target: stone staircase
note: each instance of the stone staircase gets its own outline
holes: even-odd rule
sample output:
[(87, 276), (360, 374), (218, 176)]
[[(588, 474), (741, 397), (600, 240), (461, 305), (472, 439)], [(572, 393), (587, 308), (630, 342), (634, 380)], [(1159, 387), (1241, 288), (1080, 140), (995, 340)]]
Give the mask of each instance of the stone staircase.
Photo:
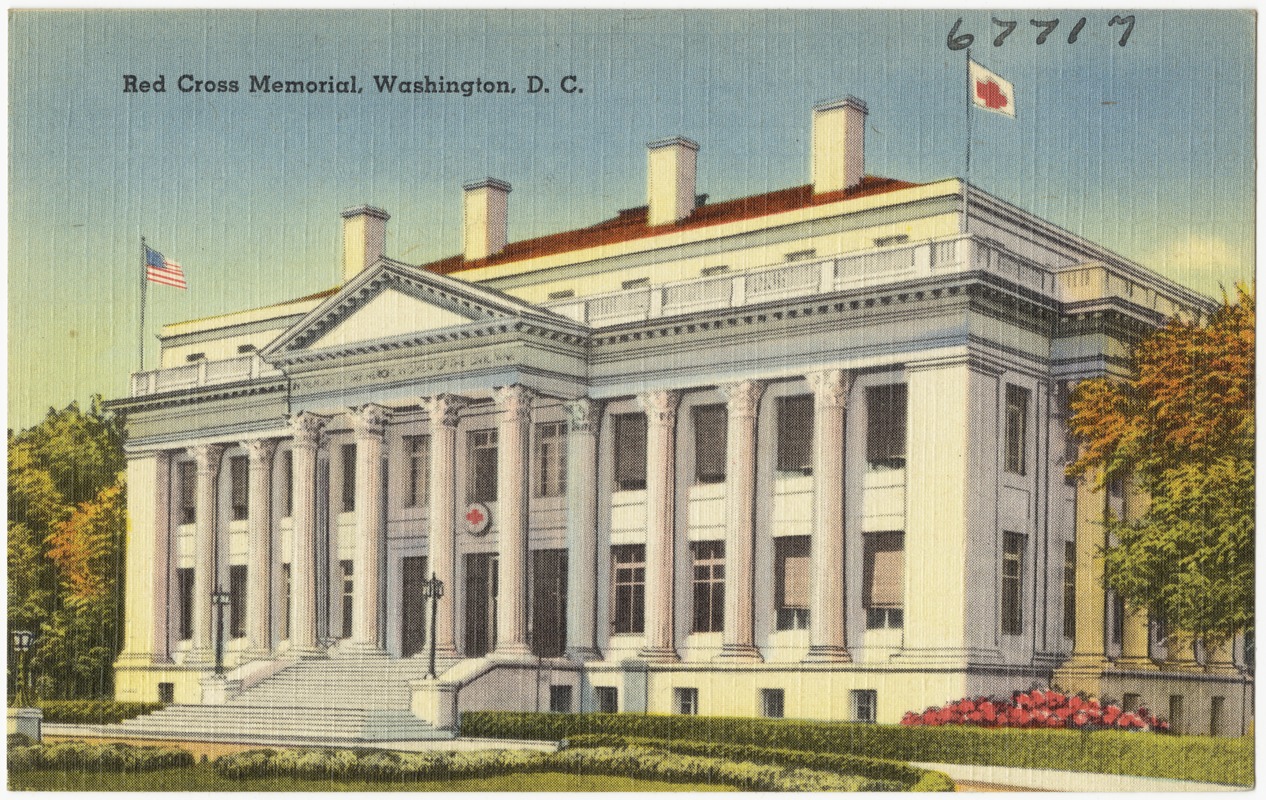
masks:
[(426, 676), (427, 666), (423, 659), (397, 659), (380, 654), (336, 654), (333, 658), (296, 661), (220, 705), (171, 705), (159, 711), (106, 727), (100, 735), (140, 738), (280, 744), (306, 744), (371, 742), (452, 738), (452, 731), (439, 730), (412, 713), (410, 682)]

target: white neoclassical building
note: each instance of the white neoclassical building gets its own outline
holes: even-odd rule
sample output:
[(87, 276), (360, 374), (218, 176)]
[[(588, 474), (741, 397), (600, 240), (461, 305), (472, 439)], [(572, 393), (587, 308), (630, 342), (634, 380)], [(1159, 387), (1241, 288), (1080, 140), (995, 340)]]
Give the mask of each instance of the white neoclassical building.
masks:
[[(1202, 317), (1212, 301), (957, 179), (919, 185), (864, 174), (865, 103), (851, 97), (813, 109), (810, 184), (717, 203), (696, 192), (697, 143), (679, 137), (649, 144), (647, 203), (584, 229), (507, 242), (508, 184), (491, 178), (464, 186), (464, 252), (421, 267), (387, 257), (387, 212), (366, 205), (343, 212), (342, 286), (301, 300), (163, 327), (161, 369), (133, 375), (131, 396), (112, 405), (127, 416), (129, 522), (126, 645), (117, 662), (117, 697), (176, 703), (137, 726), (310, 738), (382, 739), (451, 733), (455, 711), (490, 708), (755, 715), (894, 722), (908, 709), (1054, 682), (1171, 714), (1180, 730), (1240, 734), (1251, 704), (1251, 682), (1234, 646), (1193, 647), (1104, 591), (1098, 571), (1105, 513), (1136, 514), (1140, 501), (1126, 486), (1100, 492), (1063, 474), (1077, 447), (1064, 433), (1068, 390), (1086, 376), (1123, 375), (1131, 343), (1172, 315)], [(444, 586), (434, 619), (423, 588), (432, 575)], [(214, 676), (218, 630), (226, 676)], [(427, 677), (432, 641), (439, 675)]]

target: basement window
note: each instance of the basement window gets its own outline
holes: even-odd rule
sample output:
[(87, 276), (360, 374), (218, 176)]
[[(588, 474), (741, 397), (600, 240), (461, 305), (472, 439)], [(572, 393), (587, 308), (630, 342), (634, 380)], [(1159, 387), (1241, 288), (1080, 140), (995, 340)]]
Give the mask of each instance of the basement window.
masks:
[(629, 290), (649, 287), (650, 282), (648, 277), (634, 279), (623, 281), (621, 285), (622, 290)]
[(575, 291), (571, 289), (564, 290), (554, 291), (548, 294), (548, 300), (557, 300), (570, 298), (575, 296)]
[(805, 249), (788, 253), (784, 256), (787, 262), (793, 262), (811, 259), (817, 255), (817, 249)]

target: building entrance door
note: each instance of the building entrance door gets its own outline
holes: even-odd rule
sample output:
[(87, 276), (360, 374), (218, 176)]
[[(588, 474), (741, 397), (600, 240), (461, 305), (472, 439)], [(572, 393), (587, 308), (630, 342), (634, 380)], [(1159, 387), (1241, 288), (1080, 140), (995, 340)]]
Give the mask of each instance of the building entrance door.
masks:
[(496, 607), (498, 588), (498, 563), (496, 554), (467, 554), (465, 560), (465, 657), (477, 657), (485, 655), (496, 647)]
[(535, 655), (546, 657), (562, 656), (565, 651), (567, 562), (567, 551), (563, 549), (532, 550), (532, 650)]
[(428, 579), (427, 568), (427, 558), (423, 556), (407, 556), (402, 559), (401, 635), (402, 656), (407, 657), (422, 652), (427, 643), (427, 631), (426, 624), (427, 602), (422, 593), (422, 583)]

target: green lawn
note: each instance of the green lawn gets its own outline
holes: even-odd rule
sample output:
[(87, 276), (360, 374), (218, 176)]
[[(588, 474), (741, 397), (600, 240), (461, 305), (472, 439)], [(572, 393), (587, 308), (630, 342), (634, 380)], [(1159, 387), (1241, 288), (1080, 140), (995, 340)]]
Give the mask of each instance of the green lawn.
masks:
[(730, 787), (696, 783), (684, 784), (606, 776), (541, 773), (448, 781), (396, 783), (357, 781), (326, 781), (285, 778), (233, 780), (219, 776), (209, 765), (196, 765), (192, 767), (131, 774), (82, 772), (30, 771), (9, 774), (9, 790), (60, 791), (279, 791), (304, 792), (316, 791), (339, 792), (418, 791), (475, 792), (595, 792), (694, 792), (735, 791)]

